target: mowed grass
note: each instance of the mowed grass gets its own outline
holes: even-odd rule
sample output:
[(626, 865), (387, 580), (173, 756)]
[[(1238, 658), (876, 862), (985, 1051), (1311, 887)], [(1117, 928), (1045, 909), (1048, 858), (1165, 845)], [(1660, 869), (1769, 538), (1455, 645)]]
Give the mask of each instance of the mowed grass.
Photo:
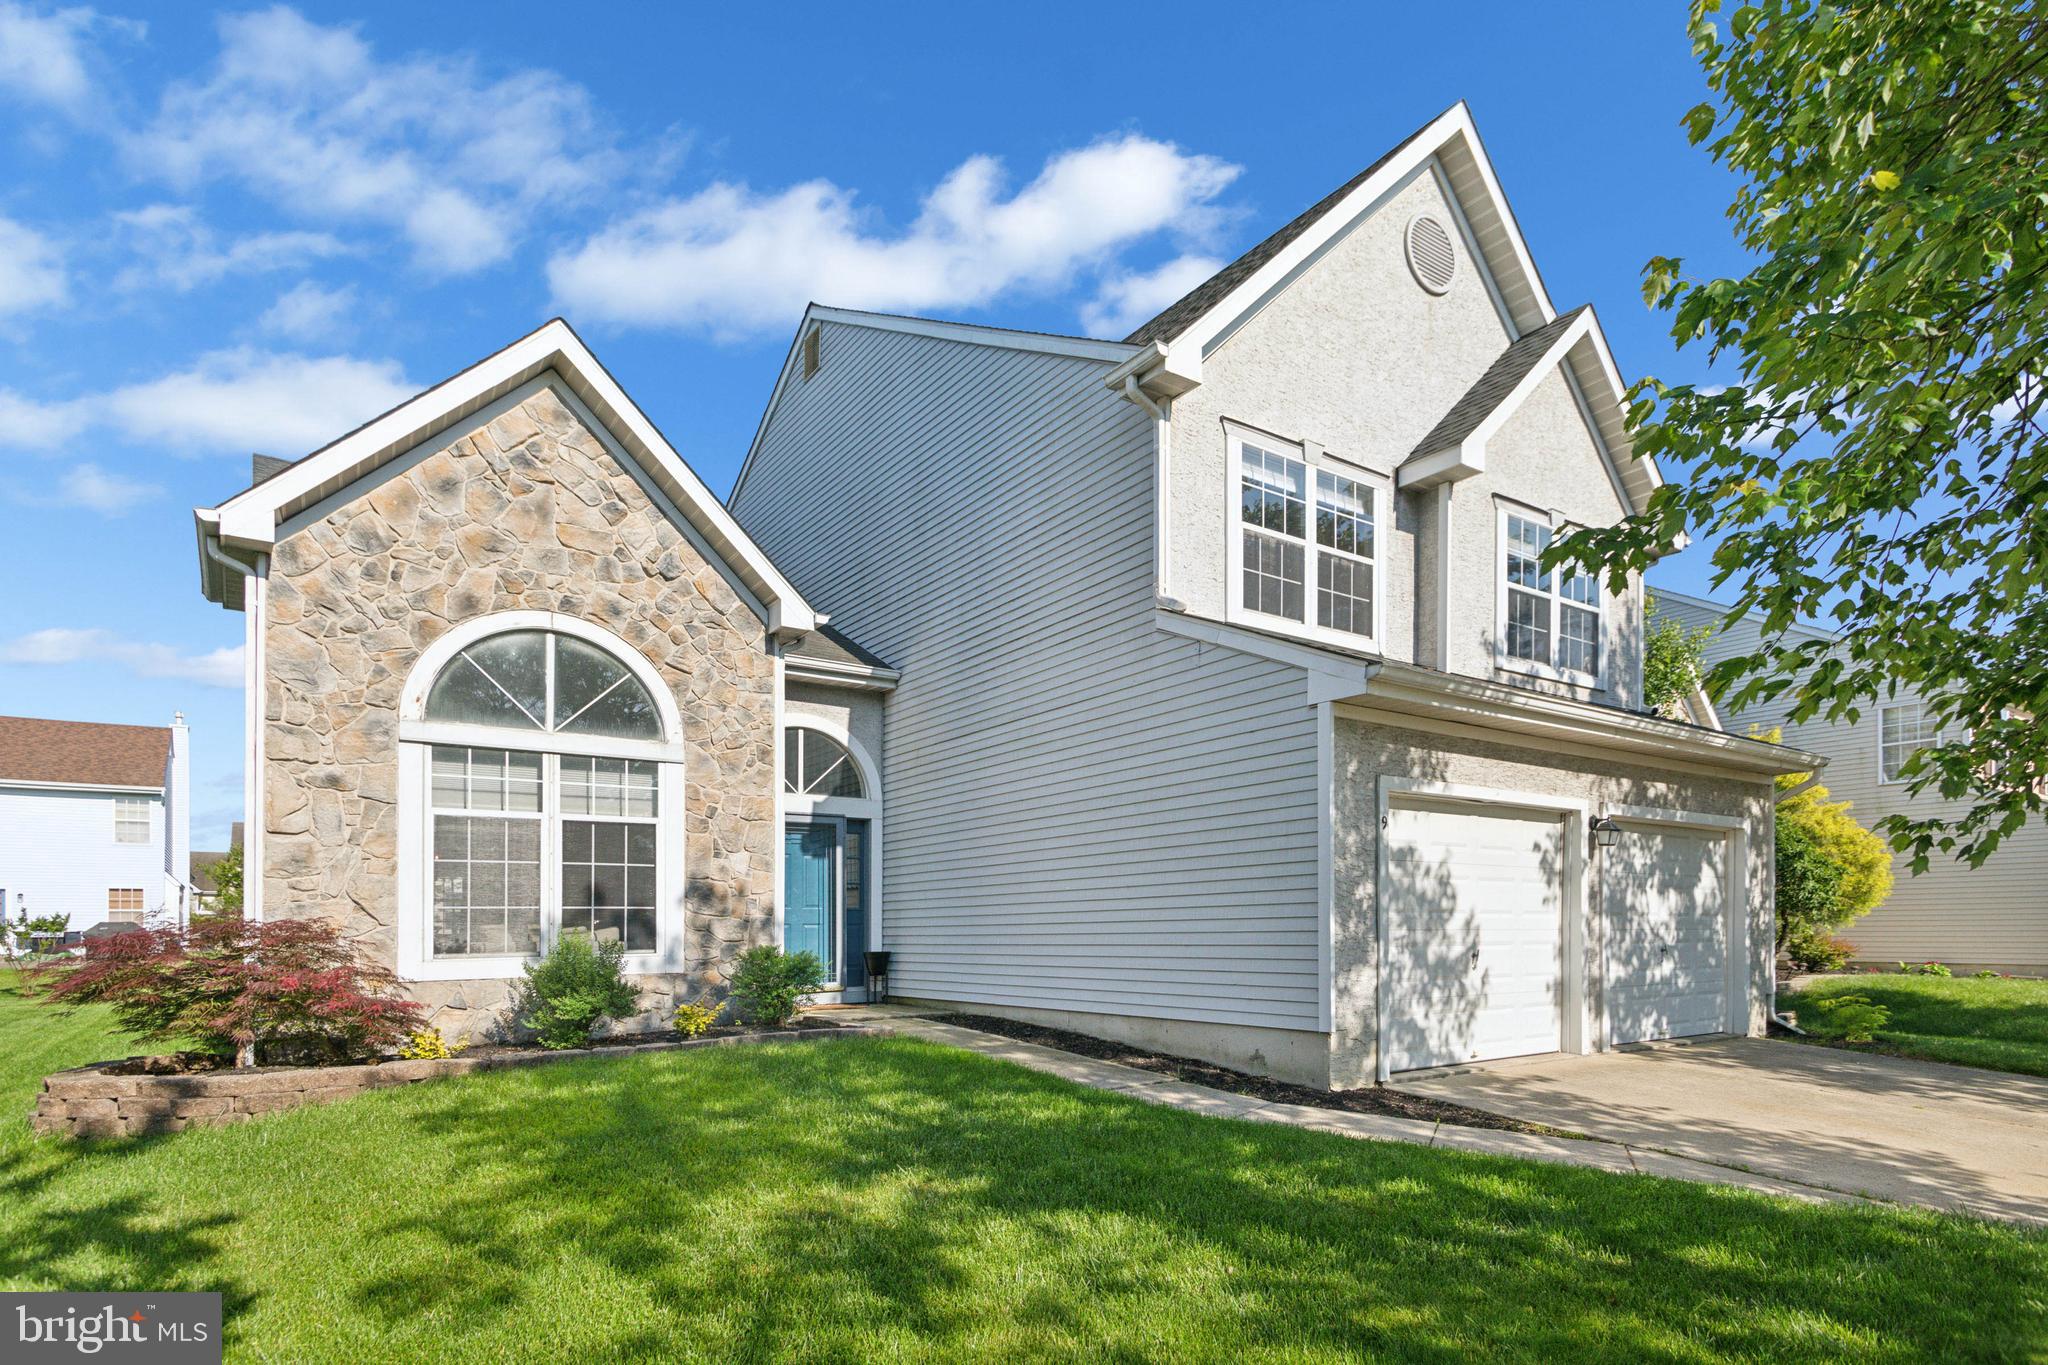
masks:
[(2015, 978), (1984, 979), (1884, 973), (1830, 977), (1816, 981), (1803, 990), (1780, 995), (1780, 1005), (1797, 1009), (1799, 1024), (1824, 1041), (1837, 1041), (1840, 1031), (1819, 1007), (1820, 1001), (1859, 994), (1891, 1011), (1888, 1026), (1876, 1031), (1876, 1042), (1856, 1047), (1895, 1055), (2048, 1077), (2048, 980)]
[(0, 1288), (211, 1288), (225, 1294), (229, 1359), (294, 1361), (907, 1360), (1536, 1360), (1613, 1361), (2026, 1359), (2048, 1341), (2048, 1239), (2013, 1228), (1915, 1212), (1791, 1204), (1736, 1191), (1337, 1137), (1159, 1109), (972, 1055), (903, 1039), (787, 1043), (575, 1062), (412, 1087), (223, 1129), (90, 1147), (28, 1138), (23, 1116), (42, 1070), (127, 1051), (101, 1017), (62, 1021), (0, 987)]

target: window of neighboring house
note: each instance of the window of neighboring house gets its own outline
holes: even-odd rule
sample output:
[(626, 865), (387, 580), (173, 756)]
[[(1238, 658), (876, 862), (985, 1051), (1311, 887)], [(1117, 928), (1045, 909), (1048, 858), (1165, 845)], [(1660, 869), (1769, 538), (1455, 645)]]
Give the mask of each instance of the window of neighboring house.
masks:
[(121, 844), (147, 844), (150, 840), (151, 827), (150, 802), (145, 798), (116, 797), (114, 803), (114, 819), (115, 841)]
[(107, 895), (107, 920), (116, 923), (141, 923), (144, 918), (144, 891), (140, 888), (109, 888)]
[(1547, 516), (1503, 507), (1499, 519), (1501, 615), (1500, 650), (1505, 667), (1597, 685), (1602, 673), (1603, 596), (1596, 576), (1577, 569), (1550, 569), (1540, 562), (1553, 537), (1553, 528)]
[(1918, 700), (1882, 705), (1879, 711), (1879, 776), (1882, 783), (1904, 782), (1903, 768), (1917, 750), (1939, 744), (1941, 737), (1940, 729), (1924, 704)]
[(485, 726), (504, 732), (502, 744), (433, 743), (430, 754), (431, 956), (439, 958), (531, 956), (563, 932), (581, 932), (635, 954), (658, 952), (664, 836), (660, 824), (663, 723), (651, 692), (621, 659), (585, 639), (552, 630), (513, 630), (469, 644), (444, 665), (426, 696), (425, 719), (462, 732)]
[(1349, 468), (1309, 460), (1300, 449), (1262, 436), (1231, 437), (1238, 504), (1234, 549), (1232, 616), (1335, 642), (1370, 647), (1377, 641), (1381, 586), (1378, 576), (1377, 532), (1384, 519), (1383, 485)]

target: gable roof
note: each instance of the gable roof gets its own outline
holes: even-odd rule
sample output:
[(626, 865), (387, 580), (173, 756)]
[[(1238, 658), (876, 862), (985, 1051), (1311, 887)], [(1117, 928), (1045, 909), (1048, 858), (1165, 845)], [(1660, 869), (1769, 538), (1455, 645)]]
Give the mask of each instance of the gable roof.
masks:
[(1515, 339), (1435, 426), (1417, 444), (1411, 454), (1418, 456), (1457, 446), (1476, 431), (1539, 365), (1580, 316), (1590, 311), (1590, 305), (1583, 305)]
[(260, 464), (254, 471), (260, 481), (214, 508), (195, 509), (203, 589), (209, 600), (237, 606), (242, 585), (236, 573), (214, 557), (229, 551), (267, 553), (285, 523), (422, 444), (440, 437), (525, 384), (552, 372), (637, 464), (687, 523), (678, 528), (701, 538), (705, 549), (728, 569), (762, 609), (772, 630), (811, 631), (820, 619), (566, 323), (560, 317), (285, 468), (268, 472)]
[(0, 716), (0, 782), (10, 781), (92, 787), (163, 788), (172, 735), (168, 728)]
[(1435, 120), (1410, 134), (1367, 167), (1129, 334), (1124, 341), (1139, 345), (1173, 341), (1267, 263), (1319, 222), (1360, 186), (1434, 126)]

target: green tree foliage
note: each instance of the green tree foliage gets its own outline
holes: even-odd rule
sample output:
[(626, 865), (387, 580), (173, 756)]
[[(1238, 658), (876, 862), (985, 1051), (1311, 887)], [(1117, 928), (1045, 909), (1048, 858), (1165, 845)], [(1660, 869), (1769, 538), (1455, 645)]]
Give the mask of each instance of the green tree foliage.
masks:
[[(1738, 376), (1724, 387), (1642, 380), (1630, 412), (1636, 452), (1661, 460), (1670, 479), (1637, 518), (1574, 535), (1553, 554), (1602, 567), (1614, 582), (1685, 532), (1712, 542), (1716, 576), (1764, 629), (1758, 650), (1717, 664), (1709, 681), (1732, 709), (1783, 696), (1790, 719), (1855, 719), (1896, 681), (1931, 699), (1945, 738), (1907, 764), (1908, 786), (1967, 803), (1960, 816), (1888, 815), (1881, 827), (1920, 871), (1937, 849), (1979, 863), (2048, 804), (2048, 687), (2048, 431), (2042, 419), (2048, 340), (2048, 33), (2034, 0), (1834, 5), (1805, 0), (1762, 0), (1723, 11), (1721, 0), (1693, 0), (1690, 34), (1715, 99), (1685, 116), (1687, 134), (1741, 181), (1729, 218), (1755, 266), (1739, 278), (1692, 279), (1679, 260), (1658, 256), (1645, 267), (1645, 299), (1672, 315), (1672, 336)], [(1801, 617), (1833, 622), (1835, 642), (1784, 634)]]
[(1670, 713), (1689, 697), (1705, 676), (1704, 651), (1713, 629), (1704, 626), (1689, 630), (1678, 619), (1657, 614), (1655, 595), (1648, 595), (1645, 604), (1646, 625), (1643, 679), (1644, 704), (1654, 710)]
[(244, 855), (242, 845), (236, 844), (207, 871), (216, 888), (217, 893), (211, 910), (224, 915), (240, 915), (244, 904)]

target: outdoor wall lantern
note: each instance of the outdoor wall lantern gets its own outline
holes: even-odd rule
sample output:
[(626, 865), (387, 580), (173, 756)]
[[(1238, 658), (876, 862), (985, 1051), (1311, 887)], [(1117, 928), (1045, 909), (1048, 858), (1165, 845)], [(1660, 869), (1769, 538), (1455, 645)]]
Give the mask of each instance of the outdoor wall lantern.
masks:
[(1611, 817), (1603, 815), (1595, 819), (1591, 825), (1594, 843), (1597, 848), (1604, 849), (1612, 848), (1618, 844), (1621, 831), (1619, 826)]

